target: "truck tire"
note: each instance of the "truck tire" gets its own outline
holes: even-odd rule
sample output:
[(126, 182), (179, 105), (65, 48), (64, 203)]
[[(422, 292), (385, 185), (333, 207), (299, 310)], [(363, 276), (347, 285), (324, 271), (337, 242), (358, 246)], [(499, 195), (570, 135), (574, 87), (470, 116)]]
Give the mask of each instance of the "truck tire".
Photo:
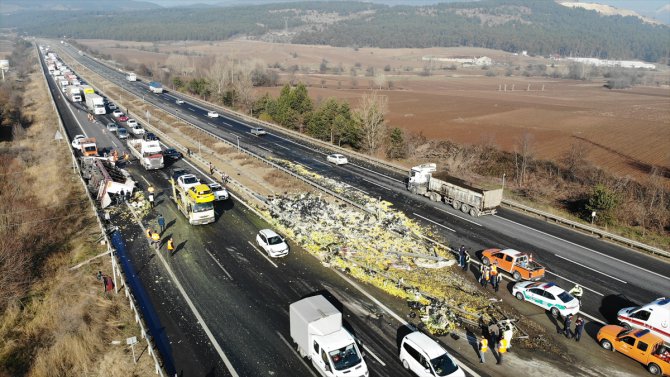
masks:
[(479, 211), (475, 208), (471, 208), (469, 212), (470, 216), (475, 217), (479, 217)]
[(464, 203), (463, 203), (460, 208), (462, 212), (467, 214), (469, 212), (470, 208), (470, 206)]
[(486, 266), (489, 266), (490, 265), (490, 261), (488, 257), (483, 257), (482, 260), (482, 264)]
[(412, 187), (408, 190), (413, 194), (417, 194), (417, 189), (416, 187)]
[(461, 203), (459, 201), (455, 200), (453, 200), (452, 205), (454, 209), (459, 210), (461, 205)]
[(438, 193), (432, 192), (430, 195), (430, 200), (436, 202), (441, 201), (441, 195)]
[(654, 363), (650, 363), (647, 368), (650, 374), (655, 375), (661, 375), (661, 369), (658, 365)]
[(515, 281), (519, 281), (521, 280), (521, 276), (519, 272), (517, 271), (516, 270), (513, 274), (513, 279), (514, 277)]

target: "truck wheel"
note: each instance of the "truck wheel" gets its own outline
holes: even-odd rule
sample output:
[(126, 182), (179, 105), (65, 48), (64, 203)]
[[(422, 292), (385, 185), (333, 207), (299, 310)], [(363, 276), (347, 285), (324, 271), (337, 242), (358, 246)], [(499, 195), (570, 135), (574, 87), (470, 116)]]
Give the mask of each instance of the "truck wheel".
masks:
[(523, 301), (524, 301), (524, 297), (522, 293), (521, 292), (517, 292), (515, 296), (518, 300)]
[(436, 202), (441, 200), (441, 195), (437, 193), (434, 192), (430, 194), (430, 200)]
[(469, 212), (470, 216), (474, 217), (478, 217), (479, 215), (479, 211), (477, 209), (473, 208), (471, 208)]
[(410, 370), (407, 360), (403, 360), (402, 365), (403, 363), (403, 367), (407, 370)]
[(455, 199), (452, 203), (453, 208), (457, 210), (459, 210), (461, 205), (462, 204), (458, 201), (456, 200)]
[(490, 261), (488, 257), (483, 257), (482, 260), (482, 264), (486, 266), (489, 266), (490, 265)]
[(560, 313), (558, 309), (556, 307), (552, 307), (550, 310), (551, 315), (555, 318), (558, 318)]
[(605, 339), (603, 339), (600, 343), (601, 347), (604, 349), (609, 350), (613, 350), (613, 346), (612, 346), (611, 342)]
[(648, 371), (653, 375), (661, 375), (661, 369), (658, 365), (654, 363), (650, 363), (648, 366)]
[(462, 212), (467, 214), (469, 212), (470, 208), (470, 206), (464, 203), (465, 204), (462, 204), (460, 209), (461, 209)]
[(417, 194), (417, 189), (416, 187), (412, 187), (408, 190), (413, 194)]
[(514, 277), (515, 281), (519, 281), (521, 280), (521, 276), (519, 272), (517, 271), (516, 270), (513, 274), (513, 279)]

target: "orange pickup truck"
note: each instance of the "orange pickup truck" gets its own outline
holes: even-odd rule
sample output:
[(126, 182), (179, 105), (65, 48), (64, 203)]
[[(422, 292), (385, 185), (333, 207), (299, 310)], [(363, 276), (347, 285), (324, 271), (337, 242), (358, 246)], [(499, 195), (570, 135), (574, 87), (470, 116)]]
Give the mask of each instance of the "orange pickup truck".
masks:
[(597, 335), (597, 339), (601, 346), (605, 349), (613, 351), (617, 351), (645, 365), (651, 374), (656, 375), (670, 376), (670, 347), (666, 346), (661, 338), (651, 333), (649, 329), (635, 329), (627, 330), (621, 326), (613, 325), (606, 325), (600, 329)]
[(482, 251), (482, 263), (487, 266), (497, 262), (498, 269), (506, 271), (511, 274), (515, 280), (530, 280), (535, 281), (543, 278), (545, 274), (545, 268), (537, 263), (531, 260), (527, 254), (511, 249), (504, 249), (504, 250), (492, 248)]

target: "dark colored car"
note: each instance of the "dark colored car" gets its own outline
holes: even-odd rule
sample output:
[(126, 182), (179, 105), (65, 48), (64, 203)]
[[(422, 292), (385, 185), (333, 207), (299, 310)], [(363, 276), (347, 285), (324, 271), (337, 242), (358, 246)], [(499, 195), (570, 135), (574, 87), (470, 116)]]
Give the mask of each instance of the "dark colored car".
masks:
[(186, 170), (181, 168), (176, 168), (178, 169), (173, 169), (171, 174), (171, 178), (176, 182), (179, 177), (183, 175), (189, 174), (190, 173)]
[(182, 157), (182, 153), (173, 148), (168, 148), (163, 151), (163, 155), (166, 159), (167, 158), (174, 160), (177, 160), (181, 158)]
[(143, 139), (147, 141), (158, 141), (159, 139), (154, 133), (150, 132), (144, 134)]

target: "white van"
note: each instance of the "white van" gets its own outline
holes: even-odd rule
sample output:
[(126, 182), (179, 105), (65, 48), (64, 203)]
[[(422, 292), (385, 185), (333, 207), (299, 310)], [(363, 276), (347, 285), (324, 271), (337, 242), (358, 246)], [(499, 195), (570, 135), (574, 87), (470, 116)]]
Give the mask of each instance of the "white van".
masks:
[(399, 358), (402, 363), (404, 368), (412, 372), (419, 377), (434, 377), (436, 376), (465, 377), (465, 374), (443, 347), (426, 335), (420, 332), (416, 331), (405, 336), (401, 342)]
[(617, 315), (617, 320), (627, 327), (642, 329), (648, 329), (660, 337), (666, 342), (670, 343), (670, 299), (664, 297), (655, 300), (648, 304), (638, 307), (632, 307), (621, 309)]

